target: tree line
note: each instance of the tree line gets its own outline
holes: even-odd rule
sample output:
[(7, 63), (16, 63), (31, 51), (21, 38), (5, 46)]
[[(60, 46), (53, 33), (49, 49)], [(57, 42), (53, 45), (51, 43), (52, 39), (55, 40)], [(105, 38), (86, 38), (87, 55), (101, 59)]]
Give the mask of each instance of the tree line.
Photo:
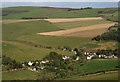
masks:
[(117, 52), (118, 54), (118, 49), (113, 49), (115, 50), (107, 49), (108, 50), (101, 49), (103, 50), (99, 50), (95, 53), (98, 55), (103, 54), (109, 56), (109, 55), (113, 55), (117, 56), (118, 55)]
[(91, 7), (86, 7), (86, 8), (74, 9), (73, 8), (69, 9), (68, 10), (68, 11), (79, 10), (91, 9), (93, 8)]
[(105, 40), (105, 41), (112, 40), (118, 41), (119, 36), (118, 35), (118, 30), (111, 30), (111, 31), (103, 33), (104, 34), (98, 35), (96, 36), (91, 39), (92, 40), (100, 41)]
[(17, 60), (13, 60), (9, 57), (6, 57), (5, 55), (3, 56), (2, 57), (2, 64), (9, 67), (8, 69), (15, 69), (22, 68), (22, 64), (21, 64), (17, 62), (15, 61)]
[(47, 17), (23, 17), (20, 19), (47, 19)]

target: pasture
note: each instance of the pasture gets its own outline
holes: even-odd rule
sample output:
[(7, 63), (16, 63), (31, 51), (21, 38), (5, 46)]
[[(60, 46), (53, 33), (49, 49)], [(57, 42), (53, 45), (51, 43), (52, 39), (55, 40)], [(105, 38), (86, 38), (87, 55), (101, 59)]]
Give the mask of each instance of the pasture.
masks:
[(115, 41), (102, 41), (98, 42), (96, 41), (92, 41), (87, 43), (86, 43), (80, 46), (79, 48), (82, 48), (87, 51), (97, 51), (98, 49), (102, 50), (100, 49), (114, 49), (118, 48), (118, 45), (116, 44), (119, 44)]
[(38, 73), (36, 72), (35, 72), (28, 70), (16, 70), (18, 71), (14, 71), (3, 73), (2, 75), (2, 79), (5, 80), (36, 80), (37, 78)]
[(92, 17), (100, 17), (100, 16), (97, 12), (97, 10), (100, 10), (98, 9), (87, 10), (83, 11), (85, 10), (80, 10), (82, 11), (76, 13), (74, 12), (70, 12), (66, 10), (68, 9), (64, 10), (66, 9), (61, 10), (63, 9), (51, 9), (47, 8), (33, 7), (12, 7), (8, 8), (3, 8), (3, 14), (6, 9), (7, 12), (7, 10), (11, 11), (9, 10), (14, 11), (28, 11), (26, 12), (15, 13), (11, 14), (11, 13), (5, 16), (3, 16), (3, 19), (21, 19), (23, 17), (41, 17), (56, 18), (77, 18)]
[(51, 52), (53, 51), (63, 55), (69, 55), (70, 56), (74, 54), (71, 52), (64, 51), (54, 50), (50, 49), (33, 47), (29, 45), (16, 42), (3, 42), (3, 49), (2, 54), (6, 56), (12, 58), (10, 59), (14, 59), (18, 62), (22, 62), (20, 63), (27, 61), (29, 61), (40, 60)]
[(93, 73), (99, 71), (104, 71), (113, 69), (117, 67), (118, 65), (118, 60), (116, 59), (105, 59), (101, 60), (97, 59), (99, 60), (94, 60), (86, 61), (85, 65), (81, 66), (80, 67), (80, 63), (76, 64), (75, 63), (75, 67), (79, 69), (79, 71), (83, 71), (87, 73), (91, 73), (92, 72)]
[(95, 75), (87, 76), (79, 77), (79, 76), (68, 79), (69, 80), (118, 80), (118, 72), (114, 72), (110, 73), (103, 74)]
[(7, 24), (3, 24), (2, 33), (3, 31), (3, 40), (17, 40), (18, 37), (22, 36), (31, 35), (35, 34), (39, 32), (46, 32), (60, 30), (59, 28), (55, 28), (57, 27), (51, 24), (47, 21), (42, 20), (40, 21), (31, 21), (23, 22), (15, 23)]
[[(68, 11), (68, 9), (56, 8), (57, 9), (53, 8), (46, 8), (36, 7), (32, 7), (28, 6), (30, 7), (26, 7), (22, 6), (24, 7), (17, 7), (3, 8), (2, 14), (3, 13), (5, 13), (5, 16), (3, 16), (3, 19), (20, 19), (24, 17), (40, 17), (55, 18), (80, 18), (95, 17), (101, 17), (101, 14), (97, 12), (101, 11), (104, 11), (117, 10), (117, 8), (108, 8), (100, 9), (102, 8), (96, 9), (92, 9), (80, 10)], [(8, 12), (7, 15), (6, 16), (6, 11), (7, 13), (9, 10), (9, 14)], [(16, 13), (11, 13), (11, 12), (15, 12)]]
[(91, 40), (91, 38), (83, 38), (85, 37), (81, 38), (73, 37), (69, 37), (55, 36), (50, 36), (36, 35), (31, 35), (33, 36), (27, 35), (29, 36), (22, 36), (17, 38), (17, 40), (22, 41), (36, 43), (34, 44), (47, 46), (56, 47), (56, 49), (59, 45), (62, 49), (64, 46), (72, 48), (78, 47), (86, 43), (86, 42), (90, 42)]

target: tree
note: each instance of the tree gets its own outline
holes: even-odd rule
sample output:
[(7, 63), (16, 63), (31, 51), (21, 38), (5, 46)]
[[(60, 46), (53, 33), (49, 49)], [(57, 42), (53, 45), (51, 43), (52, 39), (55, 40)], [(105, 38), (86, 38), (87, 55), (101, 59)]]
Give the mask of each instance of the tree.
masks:
[(74, 51), (78, 52), (78, 49), (76, 48), (75, 47)]

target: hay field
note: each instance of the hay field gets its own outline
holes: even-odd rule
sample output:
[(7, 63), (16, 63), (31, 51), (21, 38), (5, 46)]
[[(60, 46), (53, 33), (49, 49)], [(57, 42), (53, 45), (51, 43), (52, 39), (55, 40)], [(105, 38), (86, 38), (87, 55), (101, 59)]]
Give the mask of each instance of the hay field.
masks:
[[(41, 33), (36, 33), (39, 35), (45, 35), (58, 36), (73, 36), (78, 35), (76, 36), (83, 37), (79, 35), (78, 34), (79, 33), (85, 31), (95, 30), (99, 29), (97, 30), (107, 28), (115, 24), (116, 23), (112, 23), (110, 24), (99, 24), (85, 27), (81, 27), (70, 29), (58, 31), (49, 32)], [(86, 36), (90, 36), (87, 34), (86, 32)], [(90, 34), (93, 32), (91, 31), (92, 32), (88, 34)], [(78, 33), (76, 34), (74, 33)], [(96, 33), (96, 35), (97, 35), (97, 34)]]

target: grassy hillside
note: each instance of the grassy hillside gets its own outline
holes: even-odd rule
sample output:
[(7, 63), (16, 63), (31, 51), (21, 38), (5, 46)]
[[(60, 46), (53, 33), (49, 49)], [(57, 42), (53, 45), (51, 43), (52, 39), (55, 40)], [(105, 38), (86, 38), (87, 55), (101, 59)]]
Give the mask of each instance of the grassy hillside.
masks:
[(16, 71), (13, 71), (5, 73), (2, 74), (2, 79), (5, 80), (35, 80), (37, 77), (38, 73), (37, 72), (33, 72), (29, 70), (20, 70)]
[[(10, 8), (3, 8), (3, 13), (6, 11), (10, 11), (14, 12), (15, 11), (20, 11), (17, 13), (11, 13), (5, 16), (3, 16), (3, 19), (21, 19), (23, 17), (41, 17), (56, 18), (72, 18), (83, 17), (81, 18), (86, 17), (97, 17), (101, 16), (96, 13), (96, 8), (95, 10), (93, 9), (89, 14), (87, 13), (91, 10), (86, 11), (88, 10), (83, 11), (85, 10), (80, 10), (84, 12), (83, 13), (79, 12), (78, 13), (72, 12), (67, 11), (67, 8), (66, 10), (58, 9), (51, 9), (36, 7), (12, 7)], [(23, 12), (26, 11), (28, 12)]]
[(65, 55), (73, 55), (73, 53), (65, 51), (54, 50), (43, 48), (38, 48), (34, 47), (24, 44), (16, 42), (6, 42), (8, 43), (3, 43), (2, 47), (3, 45), (3, 52), (2, 50), (3, 55), (7, 55), (5, 56), (12, 58), (10, 59), (14, 59), (19, 62), (22, 62), (36, 60), (40, 60), (51, 52), (54, 51), (60, 54)]
[(40, 32), (46, 32), (50, 31), (61, 30), (59, 28), (55, 28), (57, 27), (53, 25), (46, 21), (42, 20), (40, 21), (33, 21), (25, 22), (15, 23), (7, 24), (3, 24), (3, 30), (2, 28), (3, 32), (2, 30), (3, 34), (3, 40), (16, 40), (16, 38), (21, 36), (28, 35), (33, 35)]
[(95, 60), (87, 61), (84, 66), (80, 66), (80, 63), (76, 64), (75, 65), (76, 68), (79, 68), (80, 71), (83, 71), (88, 73), (93, 72), (104, 70), (109, 70), (117, 67), (115, 66), (118, 66), (118, 60), (117, 59), (115, 60), (116, 59), (111, 60), (113, 59), (107, 59), (109, 60), (105, 59), (104, 59), (102, 60)]
[(102, 41), (96, 42), (98, 41), (91, 41), (93, 42), (89, 42), (84, 44), (79, 47), (82, 48), (87, 51), (97, 51), (99, 49), (117, 49), (118, 47), (118, 42), (116, 41)]
[(17, 39), (21, 41), (32, 42), (39, 45), (43, 45), (55, 47), (59, 47), (57, 46), (64, 47), (65, 46), (73, 48), (78, 47), (82, 45), (87, 42), (90, 42), (92, 40), (89, 38), (83, 38), (69, 37), (64, 37), (50, 36), (35, 35), (31, 35), (33, 36), (26, 36), (18, 37)]
[(99, 75), (89, 76), (79, 77), (75, 77), (68, 80), (118, 80), (118, 72), (114, 72), (112, 73), (101, 74)]
[(35, 33), (45, 32), (59, 30), (61, 30), (61, 28), (59, 28), (54, 25), (49, 23), (49, 22), (42, 20), (40, 21), (33, 21), (25, 22), (15, 23), (7, 24), (3, 24), (3, 41), (19, 41), (32, 42), (39, 45), (48, 46), (58, 47), (59, 46), (64, 47), (62, 46), (76, 47), (82, 45), (82, 43), (90, 41), (90, 38), (82, 38), (66, 37), (60, 37), (48, 36), (44, 36), (38, 35)]
[(112, 8), (98, 9), (94, 9), (78, 10), (68, 11), (68, 9), (56, 9), (48, 8), (32, 7), (11, 7), (7, 8), (3, 8), (3, 15), (4, 13), (3, 19), (21, 19), (23, 17), (41, 17), (56, 18), (76, 18), (80, 17), (78, 18), (91, 17), (99, 17), (102, 15), (97, 12), (101, 11), (106, 11), (104, 12), (108, 11), (108, 12), (112, 10), (115, 11), (113, 10), (117, 10), (117, 8)]

